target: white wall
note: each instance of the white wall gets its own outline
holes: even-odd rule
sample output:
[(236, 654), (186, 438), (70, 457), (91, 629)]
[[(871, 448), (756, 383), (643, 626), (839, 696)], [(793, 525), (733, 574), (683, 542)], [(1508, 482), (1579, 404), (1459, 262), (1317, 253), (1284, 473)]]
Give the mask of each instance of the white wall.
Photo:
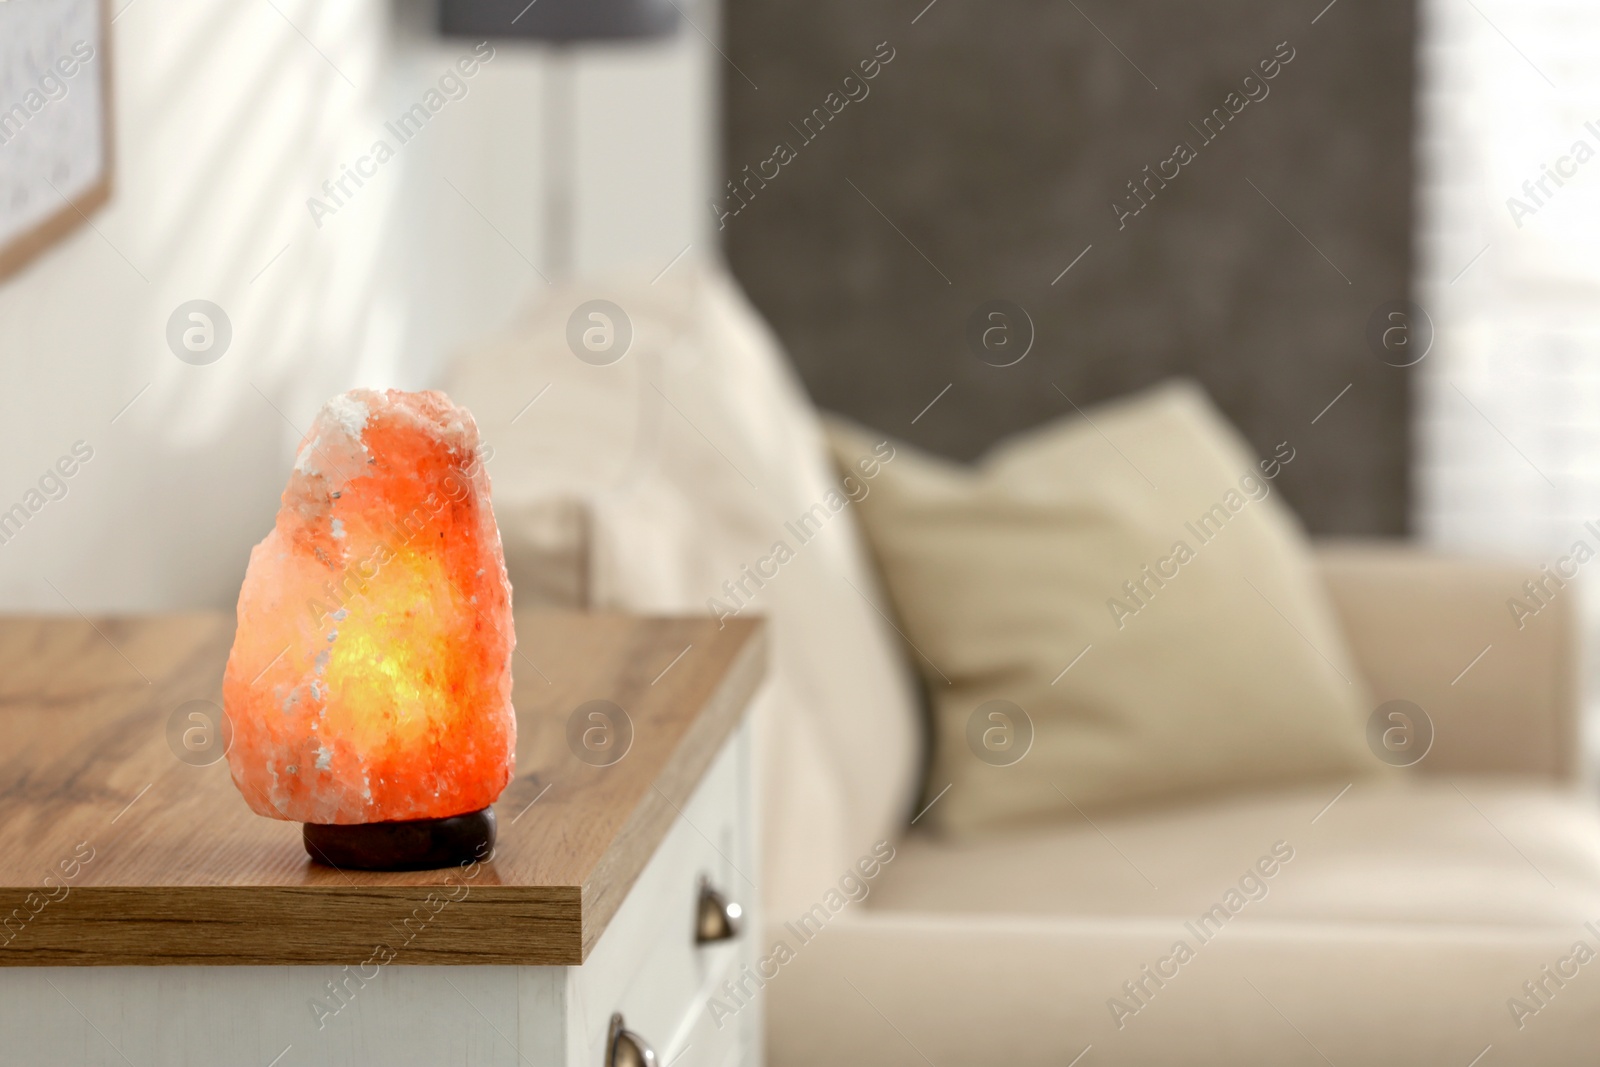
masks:
[[(498, 42), (493, 60), (339, 211), (315, 227), (305, 201), (384, 135), (383, 123), (417, 100), (473, 43), (437, 39), (430, 30), (431, 6), (418, 0), (273, 0), (230, 5), (208, 0), (133, 0), (117, 18), (112, 39), (118, 161), (114, 201), (78, 232), (0, 287), (0, 511), (21, 500), (49, 466), (82, 439), (95, 456), (0, 551), (0, 610), (125, 611), (232, 605), (250, 546), (269, 529), (299, 433), (325, 398), (354, 385), (425, 388), (453, 348), (495, 330), (542, 288), (540, 142), (542, 52)], [(575, 252), (580, 273), (627, 265), (660, 270), (689, 243), (707, 247), (717, 55), (699, 34), (688, 26), (670, 43), (583, 51), (576, 61), (579, 191)], [(232, 346), (216, 364), (191, 367), (167, 349), (165, 325), (175, 306), (197, 297), (217, 302), (233, 322)], [(697, 25), (714, 34), (710, 5), (682, 5)]]
[[(1428, 0), (1422, 6), (1419, 171), (1419, 298), (1438, 328), (1434, 349), (1417, 368), (1415, 525), (1424, 538), (1443, 548), (1477, 554), (1511, 555), (1571, 572), (1574, 543), (1600, 548), (1585, 523), (1600, 518), (1600, 226), (1600, 71), (1593, 59), (1600, 42), (1600, 12), (1590, 0)], [(1594, 595), (1600, 564), (1589, 562), (1556, 594), (1575, 602), (1590, 633), (1600, 632), (1600, 598)], [(1600, 768), (1600, 647), (1586, 639), (1589, 767)], [(1585, 143), (1588, 162), (1574, 165), (1577, 143)], [(1557, 166), (1568, 173), (1559, 185), (1545, 175)], [(1524, 188), (1544, 179), (1543, 191)], [(1522, 591), (1507, 588), (1508, 603)]]
[[(1600, 517), (1600, 163), (1573, 164), (1574, 145), (1582, 141), (1591, 157), (1599, 150), (1600, 72), (1592, 60), (1600, 40), (1600, 12), (1590, 0), (1479, 0), (1475, 7), (1450, 0), (1429, 0), (1422, 8), (1418, 291), (1438, 330), (1435, 348), (1417, 368), (1417, 528), (1435, 543), (1461, 549), (1516, 552), (1546, 563), (1568, 550), (1588, 519)], [(1558, 164), (1569, 174), (1558, 186), (1545, 175)], [(1525, 192), (1525, 184), (1542, 180), (1546, 191)]]

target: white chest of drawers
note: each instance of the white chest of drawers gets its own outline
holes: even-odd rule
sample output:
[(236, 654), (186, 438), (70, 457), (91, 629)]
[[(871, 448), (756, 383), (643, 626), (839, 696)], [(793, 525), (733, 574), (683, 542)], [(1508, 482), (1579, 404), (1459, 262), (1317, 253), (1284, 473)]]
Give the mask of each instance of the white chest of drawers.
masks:
[[(495, 857), (469, 883), (460, 872), (344, 873), (304, 862), (295, 829), (244, 813), (221, 765), (197, 768), (176, 761), (160, 735), (167, 708), (196, 683), (152, 675), (149, 739), (109, 765), (111, 803), (63, 802), (53, 825), (28, 806), (51, 796), (36, 783), (81, 773), (82, 738), (93, 736), (107, 707), (61, 713), (59, 701), (16, 710), (31, 679), (13, 674), (0, 683), (0, 724), (34, 756), (26, 771), (0, 761), (0, 787), (31, 777), (30, 802), (0, 811), (0, 843), (31, 829), (37, 839), (0, 863), (0, 909), (22, 907), (0, 949), (0, 1065), (69, 1063), (164, 1067), (487, 1064), (596, 1067), (613, 1063), (614, 1016), (673, 1067), (761, 1064), (760, 998), (731, 1015), (709, 1011), (711, 997), (754, 962), (757, 892), (750, 726), (743, 719), (763, 671), (764, 641), (759, 624), (719, 630), (713, 621), (550, 615), (517, 620), (520, 641), (543, 675), (518, 671), (519, 776), (496, 806), (501, 829)], [(610, 754), (581, 754), (567, 742), (569, 718), (594, 699), (622, 708), (627, 721), (595, 721), (626, 736), (600, 737)], [(47, 872), (81, 842), (94, 851), (65, 889), (34, 914), (25, 900), (42, 888), (29, 872)], [(214, 619), (190, 617), (160, 623), (191, 664), (219, 644)], [(742, 933), (704, 941), (701, 911), (736, 903)], [(142, 714), (111, 701), (121, 724)], [(28, 743), (53, 731), (60, 747)], [(10, 636), (0, 626), (0, 661)], [(83, 672), (88, 686), (103, 663)]]

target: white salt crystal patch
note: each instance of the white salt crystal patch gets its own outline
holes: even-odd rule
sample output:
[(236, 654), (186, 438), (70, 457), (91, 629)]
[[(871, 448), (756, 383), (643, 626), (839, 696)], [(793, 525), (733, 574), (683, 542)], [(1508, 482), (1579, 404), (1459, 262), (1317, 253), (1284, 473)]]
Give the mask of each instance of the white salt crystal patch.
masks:
[(351, 438), (359, 441), (370, 414), (369, 409), (364, 401), (352, 393), (343, 393), (329, 400), (324, 406), (320, 414), (330, 418)]
[(321, 442), (320, 436), (309, 441), (301, 450), (296, 460), (295, 468), (297, 472), (313, 476), (321, 473), (320, 468), (316, 466), (315, 460), (316, 454)]
[(349, 609), (341, 608), (332, 613), (331, 617), (334, 621), (341, 622), (349, 616)]
[(331, 751), (327, 749), (319, 744), (317, 753), (314, 765), (317, 770), (327, 770), (331, 765)]
[(334, 518), (331, 523), (331, 528), (332, 536), (336, 539), (343, 539), (346, 535), (343, 521), (338, 518)]

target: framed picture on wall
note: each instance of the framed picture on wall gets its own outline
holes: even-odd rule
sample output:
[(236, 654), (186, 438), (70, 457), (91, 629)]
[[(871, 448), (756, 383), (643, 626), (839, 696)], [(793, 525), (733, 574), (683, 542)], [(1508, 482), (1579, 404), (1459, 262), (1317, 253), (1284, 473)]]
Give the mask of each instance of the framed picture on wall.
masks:
[(54, 243), (84, 223), (110, 196), (113, 171), (109, 17), (104, 0), (12, 0), (0, 3), (0, 280), (14, 273)]

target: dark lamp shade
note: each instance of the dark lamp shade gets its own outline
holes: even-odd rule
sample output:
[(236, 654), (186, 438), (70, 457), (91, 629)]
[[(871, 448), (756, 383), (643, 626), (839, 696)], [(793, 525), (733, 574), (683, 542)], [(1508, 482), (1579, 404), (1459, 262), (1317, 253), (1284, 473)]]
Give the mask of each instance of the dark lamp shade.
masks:
[(672, 0), (535, 0), (531, 4), (526, 0), (440, 0), (440, 30), (447, 36), (500, 39), (512, 38), (556, 42), (651, 39), (670, 36), (678, 29), (678, 10)]

